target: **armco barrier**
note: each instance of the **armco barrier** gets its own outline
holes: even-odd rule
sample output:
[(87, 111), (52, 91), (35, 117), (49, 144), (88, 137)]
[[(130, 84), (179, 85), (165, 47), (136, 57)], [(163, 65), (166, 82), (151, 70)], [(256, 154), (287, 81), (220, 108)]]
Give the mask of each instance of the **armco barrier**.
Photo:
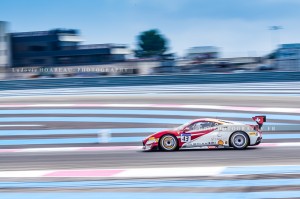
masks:
[(236, 83), (259, 82), (277, 82), (296, 81), (300, 81), (300, 72), (254, 72), (252, 73), (222, 74), (195, 74), (189, 75), (185, 74), (181, 75), (162, 75), (140, 76), (129, 76), (107, 77), (79, 78), (59, 78), (39, 79), (17, 80), (10, 80), (0, 81), (0, 90), (13, 90), (36, 89), (65, 88), (94, 87), (121, 86), (134, 86), (151, 85), (184, 84), (203, 84), (226, 83)]

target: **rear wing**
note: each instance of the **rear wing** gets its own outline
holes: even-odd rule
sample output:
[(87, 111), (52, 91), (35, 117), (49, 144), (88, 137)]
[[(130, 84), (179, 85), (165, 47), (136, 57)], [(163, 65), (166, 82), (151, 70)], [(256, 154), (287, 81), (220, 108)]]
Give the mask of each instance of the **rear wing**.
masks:
[(266, 122), (266, 116), (255, 116), (251, 118), (258, 124), (258, 128), (261, 129), (261, 127), (262, 127), (264, 122)]

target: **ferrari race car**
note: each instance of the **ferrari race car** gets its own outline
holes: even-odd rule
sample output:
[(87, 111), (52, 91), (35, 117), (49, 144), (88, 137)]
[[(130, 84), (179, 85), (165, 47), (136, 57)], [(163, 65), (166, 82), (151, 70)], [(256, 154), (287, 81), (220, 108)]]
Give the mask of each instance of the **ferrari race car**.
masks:
[(143, 140), (143, 149), (147, 151), (156, 149), (166, 151), (173, 151), (181, 149), (190, 148), (223, 148), (232, 147), (236, 149), (244, 149), (249, 146), (258, 145), (262, 139), (262, 135), (261, 128), (264, 122), (266, 122), (266, 116), (256, 116), (251, 118), (256, 121), (257, 125), (251, 125), (230, 121), (218, 119), (207, 118), (197, 119), (182, 125), (173, 129), (163, 131), (155, 133), (149, 136)]

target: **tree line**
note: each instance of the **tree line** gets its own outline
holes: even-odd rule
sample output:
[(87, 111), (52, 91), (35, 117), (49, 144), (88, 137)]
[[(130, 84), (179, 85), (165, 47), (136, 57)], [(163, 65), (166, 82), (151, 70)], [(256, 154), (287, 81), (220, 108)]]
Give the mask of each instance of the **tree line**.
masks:
[(135, 51), (135, 56), (140, 58), (144, 58), (161, 57), (165, 56), (168, 49), (168, 42), (166, 38), (156, 29), (152, 29), (140, 33), (137, 37), (137, 48)]

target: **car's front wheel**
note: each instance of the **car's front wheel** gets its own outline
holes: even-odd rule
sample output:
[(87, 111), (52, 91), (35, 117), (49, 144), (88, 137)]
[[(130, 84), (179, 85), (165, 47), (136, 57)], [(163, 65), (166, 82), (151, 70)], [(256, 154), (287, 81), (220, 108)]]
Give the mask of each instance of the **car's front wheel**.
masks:
[(231, 135), (230, 142), (231, 146), (235, 148), (236, 149), (243, 149), (247, 148), (247, 147), (249, 144), (249, 138), (245, 132), (236, 132)]
[(172, 135), (165, 135), (163, 136), (162, 136), (159, 142), (159, 146), (161, 150), (168, 151), (173, 151), (178, 149), (178, 141), (176, 137)]

